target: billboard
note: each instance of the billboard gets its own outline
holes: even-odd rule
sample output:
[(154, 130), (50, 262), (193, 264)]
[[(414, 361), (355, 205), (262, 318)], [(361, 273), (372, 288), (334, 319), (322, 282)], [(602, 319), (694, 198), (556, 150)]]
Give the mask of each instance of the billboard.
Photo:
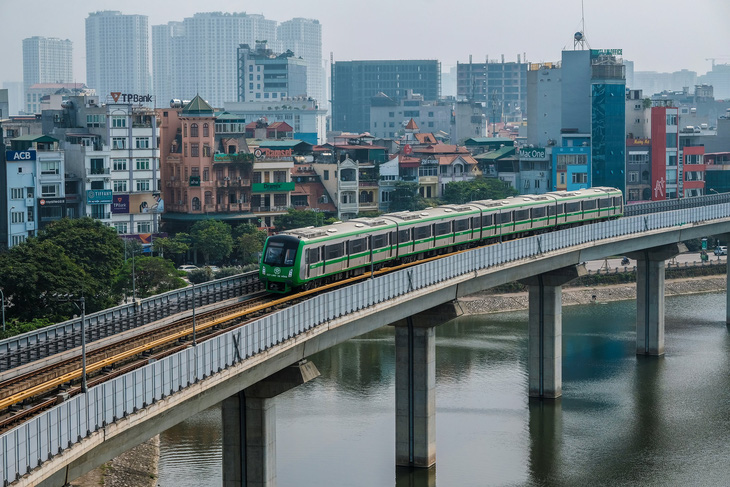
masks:
[(151, 194), (148, 193), (144, 194), (114, 194), (112, 201), (112, 213), (121, 214), (135, 214), (158, 213), (164, 212), (164, 201), (160, 193), (155, 193)]
[(88, 190), (86, 194), (87, 199), (86, 204), (107, 204), (112, 203), (112, 190)]
[(6, 150), (6, 162), (17, 162), (36, 161), (36, 149), (30, 149), (23, 151), (18, 151)]

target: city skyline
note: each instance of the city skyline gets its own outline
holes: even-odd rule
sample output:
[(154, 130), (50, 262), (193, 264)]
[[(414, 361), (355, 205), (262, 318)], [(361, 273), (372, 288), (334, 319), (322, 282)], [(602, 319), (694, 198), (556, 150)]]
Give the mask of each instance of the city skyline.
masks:
[[(124, 15), (148, 15), (150, 26), (184, 19), (202, 11), (245, 12), (264, 16), (280, 23), (296, 17), (318, 19), (322, 25), (322, 57), (328, 61), (331, 51), (335, 61), (379, 59), (437, 59), (445, 71), (458, 62), (468, 62), (470, 54), (476, 63), (486, 58), (516, 61), (518, 53), (531, 62), (558, 61), (562, 49), (572, 49), (572, 34), (581, 29), (581, 0), (565, 0), (560, 7), (536, 0), (526, 0), (517, 5), (505, 3), (483, 8), (483, 4), (470, 0), (459, 0), (448, 17), (435, 1), (419, 2), (417, 10), (412, 1), (393, 4), (380, 0), (373, 1), (367, 9), (343, 7), (341, 2), (325, 0), (312, 4), (284, 0), (274, 5), (257, 5), (257, 10), (240, 9), (242, 4), (228, 0), (209, 0), (202, 9), (199, 2), (179, 2), (172, 11), (168, 5), (131, 0), (122, 5), (106, 0), (75, 2), (73, 7), (49, 1), (40, 2), (45, 16), (35, 17), (31, 28), (21, 22), (8, 22), (0, 34), (0, 41), (5, 47), (1, 60), (4, 66), (18, 65), (18, 69), (5, 71), (0, 81), (22, 81), (22, 39), (34, 36), (56, 37), (74, 42), (74, 77), (76, 81), (86, 81), (84, 22), (89, 13), (102, 10), (120, 10)], [(686, 12), (687, 4), (676, 0), (637, 3), (626, 0), (616, 0), (607, 10), (604, 3), (596, 0), (584, 0), (586, 37), (593, 48), (623, 48), (623, 58), (634, 61), (636, 71), (672, 72), (685, 68), (703, 74), (711, 69), (713, 57), (717, 63), (730, 63), (730, 53), (723, 48), (730, 42), (730, 33), (723, 27), (723, 20), (730, 12), (730, 5), (720, 0), (699, 0), (692, 4), (692, 10), (704, 15), (701, 22), (694, 21), (683, 23), (679, 13)], [(23, 4), (2, 3), (0, 13), (4, 19), (22, 18), (26, 8)], [(511, 15), (515, 22), (505, 22)]]

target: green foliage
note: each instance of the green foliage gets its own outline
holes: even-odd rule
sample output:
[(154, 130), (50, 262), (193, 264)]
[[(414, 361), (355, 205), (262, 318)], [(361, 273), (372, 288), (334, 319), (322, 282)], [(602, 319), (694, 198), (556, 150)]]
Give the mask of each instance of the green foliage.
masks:
[(20, 321), (16, 319), (6, 320), (6, 330), (4, 333), (0, 332), (0, 339), (2, 339), (31, 331), (51, 325), (54, 322), (44, 318), (36, 318), (26, 322)]
[(203, 220), (195, 223), (191, 229), (191, 235), (194, 247), (203, 254), (205, 263), (214, 262), (219, 262), (228, 258), (232, 251), (233, 243), (232, 232), (230, 226), (218, 220)]
[(428, 206), (418, 192), (418, 183), (399, 181), (394, 185), (394, 189), (390, 195), (390, 204), (389, 211), (393, 212), (404, 211), (416, 211), (424, 209)]
[(647, 97), (643, 99), (642, 104), (643, 108), (649, 108), (652, 106), (652, 102), (651, 98)]
[(236, 275), (240, 274), (243, 272), (240, 267), (223, 267), (218, 271), (214, 273), (215, 279), (219, 279)]
[(73, 304), (68, 301), (69, 297), (91, 296), (92, 291), (105, 291), (92, 287), (99, 284), (58, 245), (52, 241), (32, 238), (22, 244), (13, 247), (0, 258), (0, 285), (7, 301), (6, 318), (28, 321), (38, 318), (60, 321), (73, 314)]
[(442, 198), (446, 204), (460, 204), (472, 201), (490, 199), (503, 199), (508, 197), (517, 195), (518, 191), (508, 184), (496, 178), (478, 178), (471, 181), (451, 182), (446, 184)]
[(192, 271), (187, 274), (188, 279), (191, 283), (198, 284), (210, 281), (214, 279), (213, 271), (208, 267), (197, 269)]
[(366, 211), (364, 212), (360, 212), (358, 213), (358, 217), (365, 218), (375, 218), (383, 214), (382, 212), (378, 211)]
[(171, 238), (167, 237), (154, 239), (153, 244), (153, 251), (158, 255), (171, 259), (175, 262), (181, 262), (184, 255), (188, 252), (190, 247), (189, 243), (190, 239), (189, 235), (184, 233), (180, 233)]
[(133, 284), (132, 280), (134, 275), (134, 287), (137, 298), (143, 298), (180, 288), (185, 287), (186, 283), (179, 275), (172, 262), (160, 257), (136, 257), (133, 262), (131, 258), (125, 262), (115, 281), (115, 290), (120, 294), (131, 296), (133, 292)]
[(311, 226), (321, 226), (324, 222), (324, 213), (307, 210), (298, 210), (293, 208), (289, 208), (287, 214), (280, 216), (275, 220), (276, 230), (278, 232)]
[(260, 230), (254, 224), (247, 223), (236, 226), (233, 230), (235, 247), (234, 251), (236, 255), (242, 263), (252, 263), (256, 261), (257, 256), (262, 250), (267, 236), (267, 232)]

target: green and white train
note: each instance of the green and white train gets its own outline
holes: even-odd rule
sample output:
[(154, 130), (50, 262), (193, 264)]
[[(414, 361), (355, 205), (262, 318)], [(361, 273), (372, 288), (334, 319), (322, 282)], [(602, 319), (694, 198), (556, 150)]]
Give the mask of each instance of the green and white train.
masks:
[(459, 205), (445, 205), (414, 212), (389, 213), (375, 218), (360, 218), (321, 227), (310, 227), (283, 232), (267, 238), (262, 254), (259, 277), (268, 292), (283, 293), (301, 289), (309, 289), (386, 266), (392, 266), (471, 247), (619, 217), (623, 214), (623, 198), (621, 190), (605, 187), (597, 187), (575, 191), (559, 191), (536, 195), (523, 195), (500, 200), (482, 200)]

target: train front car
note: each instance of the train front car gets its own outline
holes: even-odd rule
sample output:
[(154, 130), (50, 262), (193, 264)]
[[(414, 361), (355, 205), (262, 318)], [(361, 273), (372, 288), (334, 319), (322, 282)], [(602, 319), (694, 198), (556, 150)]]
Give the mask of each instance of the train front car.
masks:
[(267, 239), (263, 250), (259, 273), (259, 278), (264, 283), (266, 291), (277, 293), (286, 293), (292, 290), (296, 285), (295, 280), (300, 265), (301, 255), (300, 247), (301, 241), (296, 237), (289, 235), (275, 235)]

